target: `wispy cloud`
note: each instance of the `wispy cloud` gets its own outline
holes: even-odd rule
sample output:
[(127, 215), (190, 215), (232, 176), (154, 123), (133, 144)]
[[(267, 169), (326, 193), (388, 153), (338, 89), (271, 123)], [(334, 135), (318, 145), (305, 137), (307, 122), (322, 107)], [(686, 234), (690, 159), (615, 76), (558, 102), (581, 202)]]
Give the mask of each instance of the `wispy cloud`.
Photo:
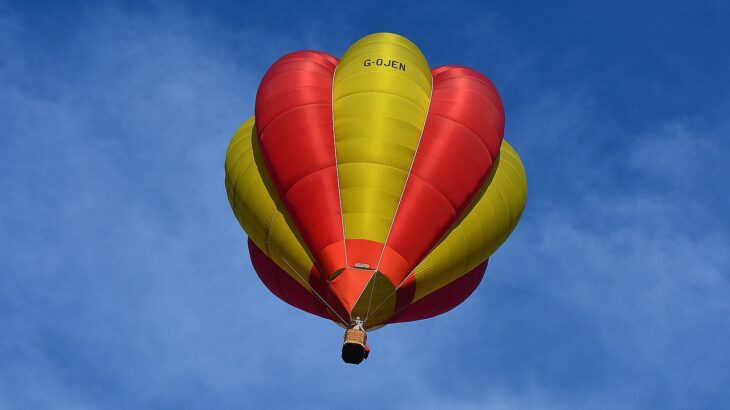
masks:
[[(274, 408), (278, 407), (577, 408), (715, 407), (727, 399), (729, 330), (728, 196), (724, 188), (727, 123), (713, 123), (701, 118), (672, 118), (640, 125), (619, 122), (601, 90), (587, 75), (573, 81), (547, 75), (578, 64), (584, 56), (578, 51), (553, 56), (526, 44), (504, 14), (470, 9), (459, 12), (434, 8), (419, 14), (393, 10), (362, 24), (372, 10), (364, 6), (299, 10), (261, 20), (265, 12), (252, 10), (250, 16), (210, 15), (166, 6), (137, 10), (108, 5), (82, 8), (61, 31), (31, 24), (29, 15), (9, 9), (0, 16), (0, 53), (0, 78), (7, 85), (0, 97), (0, 332), (0, 408)], [(266, 67), (283, 53), (306, 47), (339, 53), (356, 38), (375, 30), (399, 30), (420, 38), (433, 64), (460, 63), (482, 68), (498, 81), (508, 107), (508, 138), (524, 158), (530, 186), (527, 210), (515, 233), (492, 260), (484, 282), (471, 299), (453, 312), (426, 322), (393, 326), (371, 334), (374, 356), (360, 368), (342, 366), (338, 356), (340, 328), (286, 306), (265, 291), (248, 264), (244, 238), (228, 206), (223, 186), (223, 156), (232, 132), (252, 112), (255, 89)], [(461, 31), (446, 32), (463, 18), (471, 22)]]

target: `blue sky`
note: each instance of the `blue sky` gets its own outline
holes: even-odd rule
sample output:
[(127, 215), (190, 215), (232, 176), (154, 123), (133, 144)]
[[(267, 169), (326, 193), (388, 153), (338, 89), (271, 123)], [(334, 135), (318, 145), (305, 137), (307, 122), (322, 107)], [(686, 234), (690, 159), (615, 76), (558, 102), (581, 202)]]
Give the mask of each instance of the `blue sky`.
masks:
[[(453, 3), (339, 2), (304, 5), (224, 3), (0, 2), (0, 277), (0, 409), (285, 408), (560, 409), (725, 408), (730, 400), (730, 198), (727, 187), (730, 122), (730, 5), (726, 2), (496, 2)], [(369, 335), (374, 355), (362, 366), (345, 366), (339, 359), (341, 328), (285, 305), (267, 292), (251, 269), (242, 232), (227, 203), (223, 181), (223, 159), (233, 131), (251, 114), (258, 81), (271, 63), (286, 52), (309, 48), (340, 55), (358, 38), (375, 31), (395, 31), (415, 41), (432, 65), (465, 64), (488, 74), (502, 93), (507, 117), (506, 137), (524, 158), (530, 190), (526, 210), (516, 231), (492, 259), (483, 284), (468, 301), (450, 313), (428, 321), (391, 326)]]

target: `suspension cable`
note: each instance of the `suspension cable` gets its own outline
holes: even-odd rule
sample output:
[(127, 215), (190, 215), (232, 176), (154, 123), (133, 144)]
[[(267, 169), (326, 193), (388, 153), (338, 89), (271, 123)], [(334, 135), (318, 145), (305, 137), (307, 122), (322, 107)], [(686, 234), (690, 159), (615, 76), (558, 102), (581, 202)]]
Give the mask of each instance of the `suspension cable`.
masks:
[[(426, 112), (419, 137), (405, 181), (396, 208), (379, 257), (371, 279), (375, 278), (383, 258), (387, 245), (389, 239), (403, 199), (406, 188), (412, 172), (425, 129), (425, 126), (430, 112), (431, 104), (433, 98), (434, 80), (432, 76), (428, 105), (426, 111)], [(366, 318), (369, 317), (370, 311), (370, 302), (369, 302), (366, 314)], [(370, 292), (370, 300), (372, 300), (372, 295), (374, 291), (374, 284)], [(384, 300), (378, 307), (384, 303)], [(388, 298), (392, 296), (391, 294)]]
[(369, 298), (368, 305), (365, 318), (363, 322), (364, 323), (366, 322), (369, 316), (370, 312), (370, 308), (374, 291), (375, 283), (378, 277), (377, 276), (377, 272), (376, 272), (372, 275), (371, 279), (373, 283), (372, 284)]
[(321, 302), (325, 304), (340, 320), (344, 324), (346, 328), (351, 325), (343, 319), (336, 310), (333, 309), (327, 302), (308, 282), (308, 281), (303, 278), (286, 259), (282, 256), (281, 258), (287, 265), (307, 286), (312, 292), (315, 295), (319, 298)]
[[(377, 312), (380, 307), (389, 300), (392, 296), (396, 294), (397, 290), (407, 281), (409, 277), (415, 273), (415, 270), (410, 273), (409, 273), (392, 292), (375, 307), (372, 312), (373, 313)], [(367, 321), (367, 318), (369, 315), (365, 317)]]

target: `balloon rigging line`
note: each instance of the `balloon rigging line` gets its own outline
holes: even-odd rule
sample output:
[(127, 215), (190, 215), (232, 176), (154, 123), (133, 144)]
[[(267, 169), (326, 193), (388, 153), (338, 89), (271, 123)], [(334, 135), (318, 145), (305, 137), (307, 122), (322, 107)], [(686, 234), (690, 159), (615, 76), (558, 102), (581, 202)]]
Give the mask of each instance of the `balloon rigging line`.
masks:
[(288, 261), (282, 256), (281, 258), (298, 277), (302, 280), (313, 293), (315, 295), (341, 320), (345, 327), (349, 327), (350, 324), (343, 319), (336, 310), (333, 309), (322, 296), (320, 296), (318, 292), (309, 284), (307, 280), (304, 279)]
[[(427, 254), (427, 256), (431, 254), (436, 247), (440, 244), (459, 226), (460, 220), (457, 220), (454, 225), (444, 233), (438, 241), (436, 241)], [(407, 280), (409, 277), (415, 273), (415, 269), (405, 277), (395, 288), (393, 292), (389, 295), (379, 304), (375, 308), (373, 312), (377, 312), (377, 310), (395, 294)], [(496, 167), (501, 157), (501, 152), (497, 157), (492, 167)], [(477, 195), (476, 195), (470, 200), (473, 202), (478, 200)], [(403, 308), (393, 311), (393, 315), (403, 309)], [(404, 308), (408, 306), (407, 304)]]
[(377, 279), (376, 273), (374, 273), (371, 277), (372, 283), (370, 295), (367, 309), (365, 318), (363, 322), (363, 324), (366, 322), (369, 316), (370, 308), (374, 291), (375, 283)]
[[(453, 225), (451, 229), (447, 230), (441, 237), (438, 241), (437, 240), (427, 254), (427, 256), (440, 244), (456, 229), (459, 227), (460, 220), (456, 220), (458, 221)], [(398, 286), (396, 286), (393, 292), (388, 296), (379, 304), (374, 308), (373, 312), (375, 312), (396, 293), (407, 280), (409, 277), (415, 273), (415, 269), (401, 281)], [(495, 160), (493, 167), (496, 167), (501, 159), (501, 152)], [(477, 201), (480, 197), (478, 199), (476, 194), (471, 200), (471, 202)], [(503, 196), (497, 187), (497, 191), (503, 199)], [(399, 311), (403, 309), (403, 307), (394, 312), (393, 315)], [(404, 306), (407, 307), (408, 305)]]
[[(373, 312), (375, 312), (396, 293), (398, 289), (400, 289), (403, 284), (407, 281), (409, 277), (415, 273), (415, 270), (412, 270), (399, 284), (395, 288), (391, 294), (386, 297), (381, 303), (376, 306)], [(445, 240), (448, 235), (456, 229), (458, 224), (455, 224), (451, 229), (446, 231), (439, 240), (434, 245), (428, 253), (427, 256), (441, 243)], [(397, 312), (403, 309), (402, 307), (395, 312), (394, 311), (393, 316)], [(472, 201), (476, 199), (476, 197), (472, 199)]]
[[(373, 309), (373, 313), (377, 312), (380, 307), (386, 302), (394, 295), (395, 295), (398, 289), (406, 282), (409, 277), (415, 273), (415, 269), (405, 277), (401, 283), (397, 286), (395, 288), (384, 300)], [(364, 321), (365, 323), (367, 319), (366, 315), (366, 320)], [(396, 313), (394, 311), (393, 315)], [(400, 311), (401, 309), (397, 310)]]
[(392, 220), (382, 249), (375, 270), (376, 271), (378, 270), (384, 254), (387, 243), (399, 210), (409, 179), (411, 175), (418, 152), (429, 113), (431, 102), (433, 95), (433, 80), (432, 78), (431, 91), (429, 97), (429, 102), (419, 137), (409, 169), (395, 211), (394, 215)]
[[(331, 105), (332, 113), (333, 150), (334, 150), (335, 167), (337, 184), (337, 188), (341, 221), (342, 231), (343, 247), (345, 259), (345, 267), (349, 266), (347, 247), (347, 242), (345, 234), (345, 227), (340, 184), (339, 171), (337, 152), (337, 145), (334, 114), (334, 94), (335, 78), (337, 73), (337, 69), (339, 65), (339, 61), (338, 60), (332, 79)], [(350, 319), (352, 322), (352, 316), (350, 312)], [(325, 275), (329, 275), (329, 272), (325, 272)]]
[[(377, 263), (371, 279), (374, 277), (378, 270), (383, 258), (391, 232), (398, 214), (399, 209), (414, 166), (419, 149), (425, 127), (428, 117), (433, 96), (434, 80), (433, 75), (432, 77), (431, 86), (426, 114), (424, 118), (420, 134), (408, 172), (403, 187), (400, 197), (398, 202), (387, 234)], [(370, 304), (366, 313), (366, 321), (369, 316)], [(372, 299), (372, 294), (374, 290), (374, 285), (370, 293), (370, 299)]]

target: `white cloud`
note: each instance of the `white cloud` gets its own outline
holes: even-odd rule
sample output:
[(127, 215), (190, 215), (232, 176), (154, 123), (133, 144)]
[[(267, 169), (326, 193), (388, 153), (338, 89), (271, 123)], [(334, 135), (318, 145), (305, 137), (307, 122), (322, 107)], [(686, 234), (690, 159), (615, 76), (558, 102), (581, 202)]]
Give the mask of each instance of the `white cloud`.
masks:
[[(577, 408), (638, 408), (654, 399), (688, 404), (691, 397), (710, 396), (726, 381), (728, 331), (720, 328), (728, 314), (728, 224), (707, 211), (728, 201), (724, 193), (709, 193), (685, 175), (715, 175), (726, 167), (715, 162), (724, 128), (687, 121), (659, 124), (649, 133), (625, 139), (620, 126), (607, 116), (589, 84), (559, 90), (513, 74), (539, 71), (540, 53), (522, 53), (515, 39), (499, 54), (499, 44), (487, 44), (497, 52), (496, 73), (508, 81), (502, 92), (514, 96), (508, 114), (508, 137), (524, 157), (531, 191), (523, 222), (492, 261), (483, 285), (461, 308), (431, 321), (388, 327), (371, 335), (373, 357), (357, 369), (339, 363), (340, 328), (292, 309), (269, 295), (249, 268), (243, 235), (225, 202), (222, 159), (231, 133), (252, 112), (254, 91), (265, 67), (284, 52), (307, 46), (331, 51), (362, 34), (350, 27), (360, 10), (348, 9), (337, 26), (314, 29), (306, 22), (274, 37), (254, 23), (234, 33), (203, 17), (165, 9), (149, 15), (93, 7), (72, 31), (76, 46), (38, 56), (22, 45), (26, 27), (6, 15), (0, 25), (2, 54), (17, 56), (0, 69), (0, 77), (11, 85), (0, 96), (2, 143), (0, 158), (3, 205), (0, 209), (0, 313), (0, 362), (0, 407), (204, 407), (320, 407)], [(215, 48), (224, 36), (235, 36), (241, 50)], [(472, 29), (483, 35), (497, 33), (486, 24)], [(708, 186), (716, 191), (722, 177), (715, 176)], [(52, 65), (48, 69), (30, 64), (38, 59)], [(514, 91), (529, 84), (529, 97)], [(622, 147), (611, 144), (621, 134)], [(688, 189), (696, 199), (687, 203)]]

